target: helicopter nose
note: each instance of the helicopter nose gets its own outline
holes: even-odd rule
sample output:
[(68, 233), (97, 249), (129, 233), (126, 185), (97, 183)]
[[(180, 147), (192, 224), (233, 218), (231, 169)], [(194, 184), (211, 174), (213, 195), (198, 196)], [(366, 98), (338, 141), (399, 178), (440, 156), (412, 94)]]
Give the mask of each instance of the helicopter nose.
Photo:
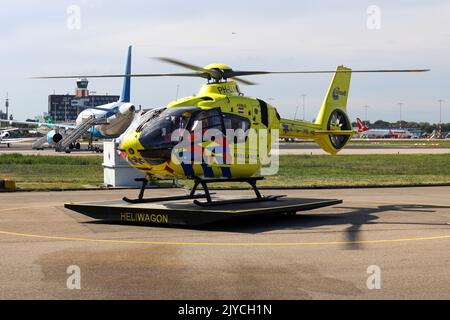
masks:
[(171, 160), (172, 155), (172, 151), (175, 145), (170, 139), (165, 138), (160, 135), (156, 135), (153, 133), (147, 133), (143, 132), (139, 139), (139, 144), (143, 146), (140, 152), (144, 159), (148, 162), (153, 165), (159, 165)]
[(136, 156), (140, 150), (144, 149), (142, 145), (140, 144), (139, 139), (139, 134), (137, 133), (131, 133), (133, 134), (129, 134), (124, 137), (123, 138), (119, 146), (119, 150), (123, 152), (125, 152), (129, 159)]

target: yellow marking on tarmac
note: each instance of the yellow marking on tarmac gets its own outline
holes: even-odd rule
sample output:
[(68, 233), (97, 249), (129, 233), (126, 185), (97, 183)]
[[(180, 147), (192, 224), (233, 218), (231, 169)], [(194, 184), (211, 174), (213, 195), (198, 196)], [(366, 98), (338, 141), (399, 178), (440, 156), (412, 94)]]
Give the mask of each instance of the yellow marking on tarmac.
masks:
[(59, 206), (57, 204), (53, 204), (51, 205), (41, 205), (37, 206), (23, 207), (18, 207), (2, 209), (1, 208), (0, 212), (17, 211), (19, 210), (34, 209), (39, 209), (45, 207)]
[(398, 206), (406, 205), (413, 206), (422, 206), (441, 207), (450, 207), (450, 204), (442, 203), (409, 203), (401, 202), (397, 203), (389, 202), (370, 202), (364, 201), (365, 204), (385, 205)]
[[(259, 243), (238, 243), (226, 242), (222, 243), (194, 242), (164, 242), (152, 241), (130, 240), (96, 239), (90, 238), (69, 237), (40, 235), (19, 233), (3, 231), (0, 231), (0, 235), (15, 236), (19, 237), (52, 240), (88, 242), (98, 243), (121, 244), (150, 245), (184, 246), (224, 247), (290, 247), (313, 246), (338, 245), (365, 244), (376, 244), (393, 243), (408, 242), (429, 241), (450, 239), (450, 235), (427, 237), (392, 239), (371, 240), (351, 241), (314, 242)], [(29, 207), (24, 207), (1, 209), (0, 212), (21, 210), (55, 206), (55, 204), (51, 205), (44, 205)], [(450, 206), (446, 204), (433, 204), (417, 203), (413, 204), (403, 203), (388, 203), (391, 205), (407, 205), (440, 206)], [(377, 203), (381, 205), (385, 203)]]
[(150, 241), (128, 240), (99, 239), (70, 237), (64, 237), (41, 235), (28, 234), (0, 231), (0, 234), (4, 235), (30, 238), (52, 240), (73, 241), (98, 243), (121, 244), (152, 245), (183, 246), (193, 246), (216, 247), (290, 247), (313, 246), (338, 245), (363, 244), (378, 244), (389, 243), (412, 242), (437, 240), (450, 239), (450, 235), (437, 236), (431, 237), (405, 238), (401, 239), (373, 240), (351, 241), (316, 242), (270, 243), (232, 243), (223, 242), (225, 243), (216, 242), (218, 243), (196, 242), (162, 242)]

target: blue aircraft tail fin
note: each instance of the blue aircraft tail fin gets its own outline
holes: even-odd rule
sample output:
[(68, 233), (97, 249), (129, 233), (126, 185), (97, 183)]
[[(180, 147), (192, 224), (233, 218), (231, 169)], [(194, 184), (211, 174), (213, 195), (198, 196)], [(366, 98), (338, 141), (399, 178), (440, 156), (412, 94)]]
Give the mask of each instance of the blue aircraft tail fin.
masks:
[[(119, 102), (123, 102), (127, 103), (131, 101), (131, 77), (128, 76), (124, 78), (124, 80), (122, 94)], [(125, 75), (131, 75), (131, 71), (132, 53), (132, 46), (129, 46), (127, 56), (126, 66), (125, 71)]]

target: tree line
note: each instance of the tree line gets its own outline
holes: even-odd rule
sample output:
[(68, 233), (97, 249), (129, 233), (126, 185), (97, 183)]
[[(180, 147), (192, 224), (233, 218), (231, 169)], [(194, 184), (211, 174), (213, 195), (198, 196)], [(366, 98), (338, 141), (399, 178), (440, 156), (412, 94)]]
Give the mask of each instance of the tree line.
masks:
[[(432, 124), (428, 122), (418, 122), (402, 121), (400, 124), (400, 121), (394, 122), (390, 122), (379, 120), (371, 124), (370, 120), (367, 124), (369, 128), (374, 129), (396, 129), (400, 128), (409, 129), (421, 129), (422, 133), (428, 133), (430, 134), (438, 128), (439, 124)], [(450, 123), (442, 123), (442, 132), (450, 132)], [(356, 122), (352, 124), (354, 127), (358, 127)]]

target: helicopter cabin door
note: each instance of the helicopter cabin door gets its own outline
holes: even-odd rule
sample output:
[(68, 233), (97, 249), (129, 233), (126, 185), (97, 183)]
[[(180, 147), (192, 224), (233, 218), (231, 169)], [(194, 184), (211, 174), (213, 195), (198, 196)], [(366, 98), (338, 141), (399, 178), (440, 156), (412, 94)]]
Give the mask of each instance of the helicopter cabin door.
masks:
[[(197, 146), (193, 148), (197, 152), (201, 151), (202, 163), (201, 165), (204, 177), (209, 178), (225, 175), (221, 169), (227, 162), (227, 154), (228, 146), (226, 142), (226, 134), (223, 116), (220, 108), (213, 108), (215, 109), (203, 110), (194, 115), (191, 128), (191, 132), (197, 137), (195, 139)], [(197, 136), (201, 134), (201, 139)], [(224, 172), (228, 175), (228, 171)]]

